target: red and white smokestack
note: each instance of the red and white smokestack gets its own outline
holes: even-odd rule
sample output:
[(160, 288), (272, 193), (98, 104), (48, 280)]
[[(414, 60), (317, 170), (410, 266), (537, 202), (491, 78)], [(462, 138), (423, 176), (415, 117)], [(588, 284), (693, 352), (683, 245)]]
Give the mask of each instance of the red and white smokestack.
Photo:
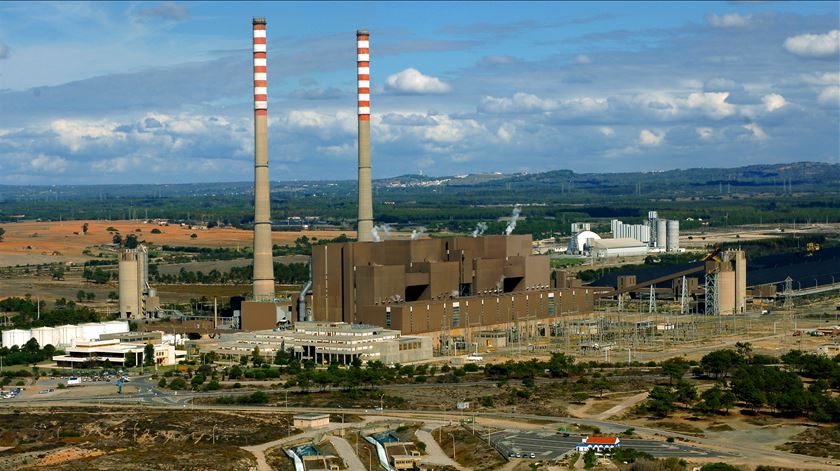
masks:
[(370, 35), (367, 30), (361, 29), (357, 31), (357, 69), (358, 91), (358, 185), (359, 189), (358, 200), (358, 213), (357, 240), (362, 241), (373, 241), (373, 233), (372, 191), (371, 176), (370, 135), (370, 46), (369, 41)]
[(254, 103), (255, 145), (255, 188), (254, 241), (253, 293), (254, 301), (273, 302), (275, 298), (274, 283), (270, 205), (269, 198), (269, 176), (267, 142), (267, 73), (266, 24), (265, 18), (253, 18)]

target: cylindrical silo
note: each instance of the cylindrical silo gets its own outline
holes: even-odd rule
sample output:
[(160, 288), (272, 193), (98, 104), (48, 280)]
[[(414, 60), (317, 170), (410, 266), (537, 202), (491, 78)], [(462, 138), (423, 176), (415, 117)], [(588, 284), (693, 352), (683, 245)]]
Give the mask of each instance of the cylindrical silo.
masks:
[(131, 318), (141, 316), (140, 305), (139, 272), (138, 267), (137, 252), (133, 250), (128, 249), (121, 252), (119, 256), (119, 298), (120, 314), (122, 318)]
[(662, 249), (666, 249), (667, 238), (666, 231), (667, 221), (663, 219), (658, 219), (656, 222), (656, 237), (657, 247)]
[(675, 220), (668, 220), (666, 228), (666, 239), (667, 237), (666, 247), (668, 252), (674, 252), (678, 251), (679, 247), (679, 221)]

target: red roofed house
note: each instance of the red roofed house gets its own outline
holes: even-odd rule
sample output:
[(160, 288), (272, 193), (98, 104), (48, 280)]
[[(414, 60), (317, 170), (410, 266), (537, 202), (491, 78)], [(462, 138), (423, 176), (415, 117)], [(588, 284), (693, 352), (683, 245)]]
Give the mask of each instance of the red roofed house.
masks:
[(585, 438), (584, 438), (580, 444), (576, 445), (576, 451), (583, 453), (593, 448), (596, 453), (601, 453), (610, 452), (620, 446), (620, 439), (616, 437), (598, 437), (590, 436)]

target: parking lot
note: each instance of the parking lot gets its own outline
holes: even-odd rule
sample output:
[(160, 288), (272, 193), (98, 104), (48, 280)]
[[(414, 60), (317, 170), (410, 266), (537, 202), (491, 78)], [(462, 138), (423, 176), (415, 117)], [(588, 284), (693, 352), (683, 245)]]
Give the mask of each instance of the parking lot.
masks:
[[(539, 460), (553, 460), (558, 459), (564, 454), (573, 450), (577, 444), (581, 443), (583, 436), (565, 436), (559, 433), (547, 431), (508, 430), (491, 435), (491, 443), (505, 456), (531, 458)], [(621, 446), (645, 452), (657, 457), (665, 458), (670, 457), (693, 458), (706, 457), (720, 457), (726, 455), (685, 445), (663, 441), (621, 438)]]

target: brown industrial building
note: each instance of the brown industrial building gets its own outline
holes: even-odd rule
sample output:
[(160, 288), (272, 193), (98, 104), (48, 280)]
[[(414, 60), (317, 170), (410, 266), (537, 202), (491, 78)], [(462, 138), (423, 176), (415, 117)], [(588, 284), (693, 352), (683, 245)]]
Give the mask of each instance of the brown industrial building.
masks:
[(422, 334), (471, 342), (471, 331), (517, 328), (529, 335), (549, 335), (551, 320), (565, 314), (591, 312), (593, 303), (592, 291), (562, 277), (552, 284), (548, 256), (531, 255), (531, 235), (501, 236), (457, 237), (327, 244), (313, 247), (312, 263), (313, 279), (311, 310), (315, 320), (370, 324), (400, 330), (404, 334)]

